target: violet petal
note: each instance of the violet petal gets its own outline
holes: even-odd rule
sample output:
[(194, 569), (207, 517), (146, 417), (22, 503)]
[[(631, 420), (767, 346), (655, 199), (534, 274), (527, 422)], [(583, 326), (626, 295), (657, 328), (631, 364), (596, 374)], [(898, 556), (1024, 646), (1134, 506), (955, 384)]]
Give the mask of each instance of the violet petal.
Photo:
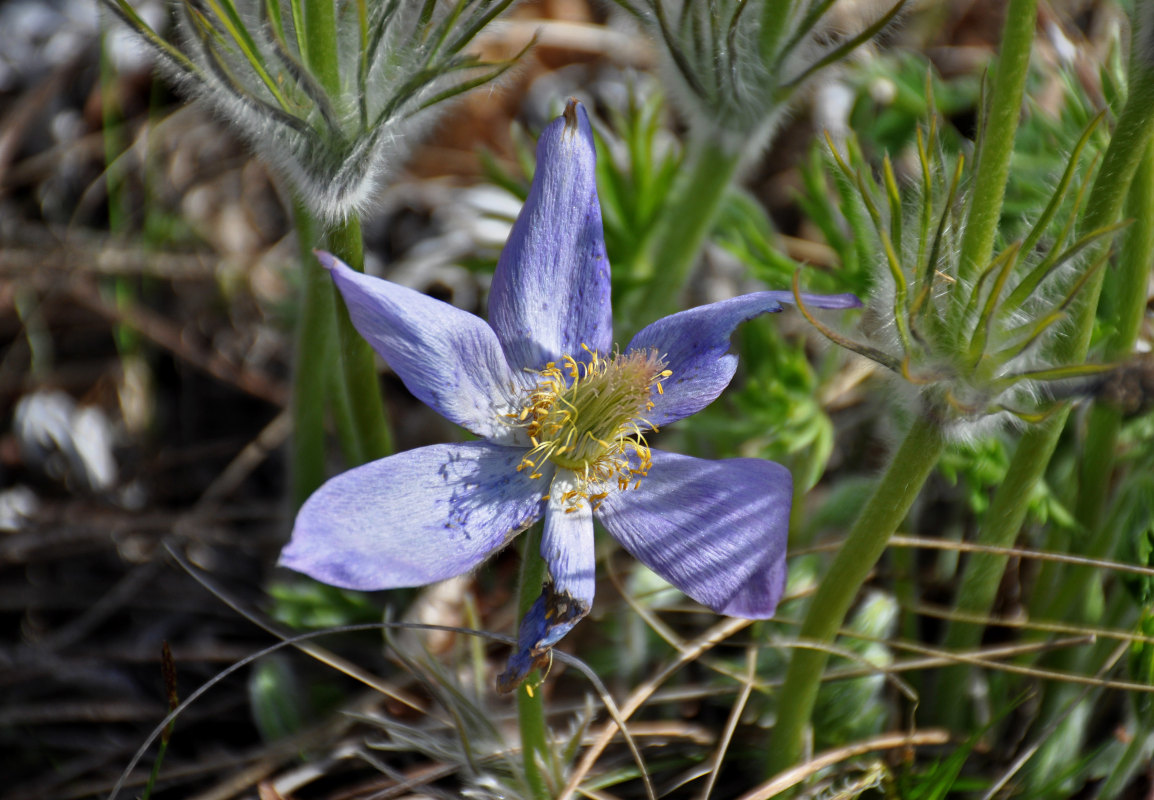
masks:
[(504, 423), (504, 415), (516, 408), (511, 388), (524, 380), (522, 374), (510, 371), (497, 338), (490, 327), (479, 317), (411, 289), (353, 270), (330, 254), (318, 251), (317, 257), (330, 272), (347, 305), (355, 328), (395, 371), (412, 394), (450, 420), (485, 438), (503, 444), (519, 443), (518, 430)]
[[(739, 324), (762, 314), (782, 311), (782, 302), (793, 302), (793, 294), (786, 291), (765, 291), (745, 295), (679, 312), (658, 320), (640, 331), (629, 344), (627, 351), (654, 349), (663, 356), (673, 375), (662, 382), (663, 394), (653, 394), (650, 399), (655, 405), (645, 416), (654, 426), (661, 426), (687, 417), (709, 405), (728, 385), (736, 371), (737, 357), (729, 353), (730, 338)], [(850, 308), (861, 304), (854, 295), (802, 295), (806, 305), (818, 308)]]
[(651, 469), (638, 488), (612, 493), (604, 500), (595, 516), (632, 555), (690, 597), (719, 613), (746, 618), (771, 617), (784, 591), (786, 572), (785, 560), (793, 483), (789, 471), (779, 464), (759, 459), (703, 460), (653, 449)]
[(550, 474), (531, 480), (528, 470), (516, 471), (525, 450), (479, 442), (433, 445), (408, 451), (348, 471), (329, 480), (308, 499), (298, 514), (291, 540), (281, 554), (280, 564), (329, 584), (349, 589), (374, 590), (427, 584), (467, 572), (541, 516)]
[(503, 346), (508, 362), (515, 370), (538, 369), (568, 353), (581, 361), (583, 344), (605, 355), (612, 346), (609, 263), (606, 256), (600, 208), (595, 181), (595, 150), (591, 128), (584, 107), (572, 100), (562, 116), (549, 125), (540, 136), (537, 151), (537, 166), (530, 191), (501, 254), (490, 290), (489, 319)]
[(547, 664), (549, 649), (563, 638), (591, 608), (595, 587), (595, 560), (592, 511), (586, 501), (575, 503), (564, 499), (564, 493), (578, 485), (572, 473), (559, 469), (550, 489), (540, 554), (547, 564), (550, 578), (539, 597), (519, 625), (517, 645), (510, 657), (505, 670), (498, 678), (498, 688), (504, 692), (510, 691), (522, 682), (532, 670)]

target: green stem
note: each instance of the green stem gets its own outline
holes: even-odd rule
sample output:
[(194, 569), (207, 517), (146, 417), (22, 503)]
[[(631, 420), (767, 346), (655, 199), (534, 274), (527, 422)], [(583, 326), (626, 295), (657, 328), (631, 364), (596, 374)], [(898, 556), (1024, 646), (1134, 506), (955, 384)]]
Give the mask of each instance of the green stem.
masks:
[[(685, 285), (716, 219), (722, 202), (738, 167), (742, 154), (730, 152), (716, 143), (705, 141), (698, 144), (688, 157), (680, 179), (674, 190), (674, 197), (653, 235), (644, 258), (646, 262), (638, 272), (639, 277), (647, 279), (647, 291), (630, 310), (645, 309), (645, 317), (656, 318), (672, 312), (678, 297)], [(625, 318), (636, 319), (637, 314), (629, 313)]]
[(1007, 9), (997, 70), (983, 130), (967, 217), (960, 249), (959, 278), (965, 284), (971, 284), (979, 271), (990, 261), (1000, 217), (1018, 123), (1036, 23), (1037, 0), (1011, 0)]
[[(1135, 174), (1125, 209), (1127, 217), (1144, 222), (1131, 225), (1124, 231), (1117, 268), (1104, 285), (1104, 300), (1109, 302), (1108, 318), (1115, 320), (1115, 327), (1104, 348), (1103, 359), (1108, 362), (1124, 359), (1130, 356), (1137, 341), (1146, 304), (1146, 286), (1154, 253), (1154, 225), (1144, 223), (1154, 218), (1154, 149), (1148, 146)], [(1117, 439), (1121, 426), (1121, 414), (1118, 409), (1096, 403), (1090, 411), (1080, 468), (1079, 495), (1075, 511), (1078, 521), (1090, 532), (1100, 531), (1114, 464)]]
[(304, 10), (305, 55), (309, 69), (318, 80), (328, 96), (335, 98), (340, 95), (340, 79), (335, 4), (334, 0), (305, 0)]
[[(979, 544), (994, 547), (1009, 547), (1014, 543), (1029, 507), (1029, 498), (1048, 465), (1053, 446), (1046, 436), (1039, 435), (1040, 428), (1032, 428), (1023, 435), (1004, 480), (997, 490), (977, 540)], [(966, 564), (956, 602), (957, 611), (983, 616), (992, 608), (1008, 559), (1005, 555), (978, 552), (970, 555)], [(983, 628), (973, 624), (949, 622), (944, 642), (947, 649), (962, 650), (973, 648), (979, 643)], [(962, 717), (966, 712), (965, 703), (945, 703), (939, 710), (940, 721), (961, 731)], [(944, 687), (964, 686), (969, 667), (961, 664), (943, 670), (938, 683)]]
[[(799, 0), (780, 0), (764, 4), (760, 26), (760, 38), (759, 47), (762, 60), (767, 70), (779, 70), (783, 46), (790, 38), (793, 33), (798, 11)], [(813, 3), (803, 3), (804, 11)]]
[[(832, 642), (860, 588), (882, 554), (891, 535), (902, 521), (942, 453), (945, 443), (940, 426), (920, 416), (915, 421), (820, 584), (807, 612), (798, 637), (808, 643), (824, 644)], [(784, 684), (779, 693), (778, 715), (769, 752), (769, 773), (775, 774), (797, 763), (802, 755), (805, 735), (829, 652), (807, 647), (793, 649)]]
[(325, 480), (325, 397), (335, 351), (334, 292), (331, 279), (311, 251), (319, 239), (319, 225), (300, 200), (294, 198), (292, 211), (300, 252), (301, 280), (296, 326), (292, 396), (293, 436), (291, 446), (290, 476), (293, 507), (298, 508)]
[[(552, 796), (541, 765), (551, 759), (542, 694), (529, 688), (539, 680), (539, 671), (533, 671), (516, 691), (520, 734), (525, 775), (532, 797), (538, 800), (549, 800)], [(523, 543), (519, 581), (518, 608), (518, 620), (523, 620), (540, 594), (545, 578), (545, 563), (539, 554), (543, 528), (541, 524), (536, 524), (522, 537)]]
[[(336, 311), (340, 360), (349, 407), (360, 447), (357, 462), (362, 463), (388, 456), (393, 450), (391, 433), (387, 423), (374, 354), (370, 345), (356, 332), (344, 303), (338, 303)], [(327, 242), (332, 253), (354, 269), (363, 271), (363, 243), (359, 220), (351, 218), (328, 231)]]

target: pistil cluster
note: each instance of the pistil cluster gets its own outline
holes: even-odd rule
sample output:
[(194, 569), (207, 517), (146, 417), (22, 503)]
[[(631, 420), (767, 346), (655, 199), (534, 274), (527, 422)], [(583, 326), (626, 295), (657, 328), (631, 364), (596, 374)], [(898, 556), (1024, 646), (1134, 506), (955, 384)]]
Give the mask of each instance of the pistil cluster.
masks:
[(618, 491), (637, 487), (653, 463), (644, 432), (657, 429), (643, 417), (652, 407), (651, 392), (663, 393), (662, 382), (673, 374), (657, 351), (637, 351), (605, 357), (582, 344), (588, 359), (580, 360), (567, 353), (560, 362), (550, 362), (542, 369), (533, 373), (539, 378), (520, 411), (509, 415), (516, 426), (524, 428), (531, 444), (517, 470), (533, 469), (532, 477), (540, 477), (540, 468), (547, 460), (578, 477), (576, 488), (567, 490), (562, 498), (567, 512), (575, 512), (584, 499), (595, 511), (615, 482)]

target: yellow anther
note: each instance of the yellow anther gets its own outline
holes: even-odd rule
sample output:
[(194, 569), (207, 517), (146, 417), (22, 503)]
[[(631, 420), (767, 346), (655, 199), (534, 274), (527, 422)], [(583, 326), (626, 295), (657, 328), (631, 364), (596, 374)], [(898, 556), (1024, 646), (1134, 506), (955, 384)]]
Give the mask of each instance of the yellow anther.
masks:
[(643, 417), (654, 408), (653, 394), (664, 394), (662, 380), (672, 375), (656, 351), (637, 351), (605, 357), (582, 342), (582, 361), (568, 354), (535, 373), (538, 382), (526, 395), (524, 404), (509, 418), (522, 429), (531, 446), (517, 470), (531, 469), (530, 479), (543, 478), (542, 462), (548, 460), (574, 475), (578, 489), (565, 492), (561, 500), (567, 514), (579, 510), (582, 499), (597, 509), (615, 482), (619, 490), (628, 489), (647, 473), (653, 461), (644, 434), (655, 427)]

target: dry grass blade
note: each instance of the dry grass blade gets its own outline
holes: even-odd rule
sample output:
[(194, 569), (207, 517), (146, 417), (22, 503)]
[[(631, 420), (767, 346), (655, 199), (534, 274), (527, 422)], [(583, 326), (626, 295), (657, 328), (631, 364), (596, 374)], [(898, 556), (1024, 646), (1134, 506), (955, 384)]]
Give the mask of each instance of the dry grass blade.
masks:
[[(957, 542), (913, 536), (895, 535), (890, 540), (891, 546), (949, 550), (964, 552), (979, 552), (998, 555), (1004, 555), (1083, 566), (1096, 567), (1150, 577), (1154, 577), (1154, 569), (1121, 562), (1086, 557), (1051, 551), (1044, 551), (1012, 547), (1001, 547), (963, 542)], [(841, 545), (833, 544), (831, 550)]]
[[(675, 660), (634, 690), (620, 710), (622, 721), (627, 721), (668, 677), (704, 652), (752, 624), (751, 620), (730, 618), (722, 620), (688, 645)], [(619, 722), (612, 721), (605, 724), (590, 747), (585, 753), (557, 800), (567, 800), (572, 797), (580, 784), (619, 729)]]
[[(422, 713), (429, 713), (420, 701), (350, 662), (310, 641), (311, 637), (301, 637), (285, 631), (280, 625), (245, 607), (233, 598), (200, 570), (195, 567), (170, 544), (167, 550), (184, 570), (215, 596), (236, 612), (266, 631), (286, 642), (294, 643), (304, 653), (392, 699)], [(375, 623), (379, 626), (406, 627), (407, 623)], [(436, 626), (416, 626), (421, 629), (436, 629)]]
[(846, 760), (874, 751), (948, 744), (949, 732), (940, 728), (912, 733), (896, 733), (886, 734), (825, 752), (804, 763), (776, 775), (772, 779), (739, 798), (739, 800), (764, 800), (775, 796), (802, 782), (815, 773)]
[(757, 660), (757, 651), (755, 647), (748, 647), (746, 653), (746, 673), (741, 692), (732, 708), (716, 751), (706, 784), (701, 793), (701, 800), (708, 800), (717, 781), (727, 751), (741, 716), (752, 693), (756, 674)]

